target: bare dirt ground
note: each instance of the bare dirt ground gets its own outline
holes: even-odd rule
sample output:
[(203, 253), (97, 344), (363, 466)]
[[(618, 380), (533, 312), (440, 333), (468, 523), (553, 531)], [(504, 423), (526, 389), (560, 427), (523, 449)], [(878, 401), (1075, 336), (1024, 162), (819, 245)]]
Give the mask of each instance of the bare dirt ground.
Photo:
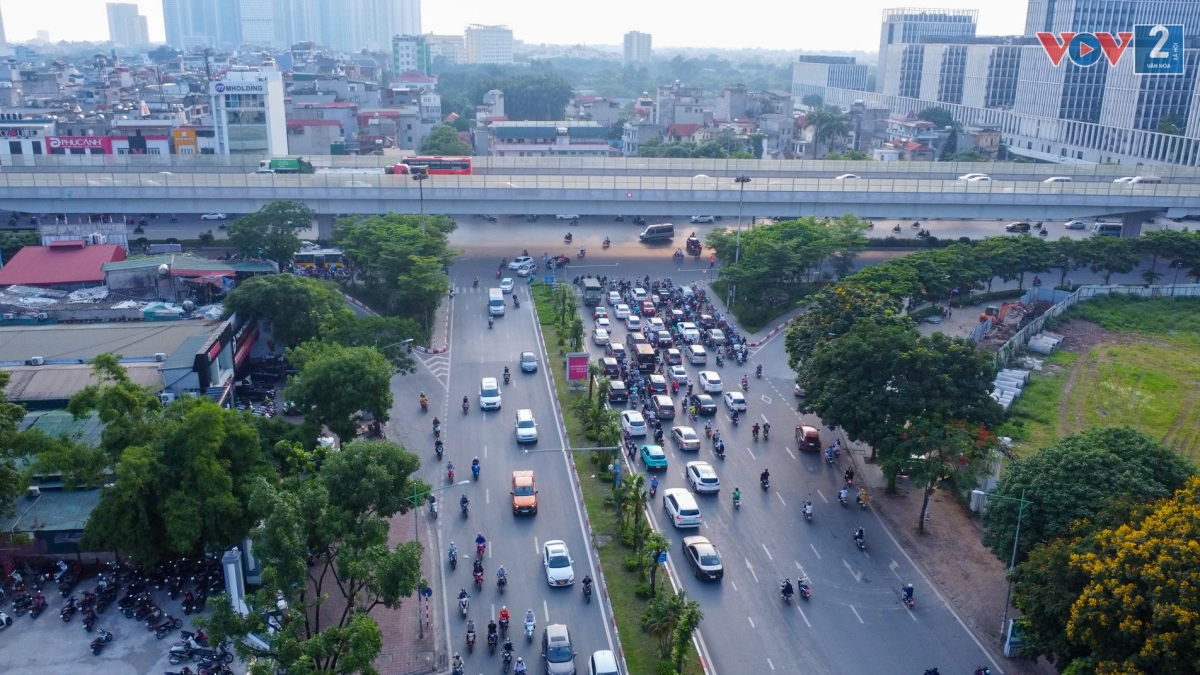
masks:
[[(943, 490), (933, 494), (924, 535), (916, 533), (923, 500), (922, 491), (913, 488), (906, 478), (901, 478), (897, 495), (887, 495), (876, 489), (873, 505), (890, 526), (905, 548), (947, 598), (962, 619), (998, 658), (1006, 673), (1013, 675), (1051, 675), (1056, 672), (1049, 664), (1003, 658), (1001, 631), (1007, 587), (1005, 572), (1007, 565), (999, 561), (981, 542), (983, 531), (980, 520)], [(1017, 616), (1016, 610), (1010, 610), (1009, 618)]]

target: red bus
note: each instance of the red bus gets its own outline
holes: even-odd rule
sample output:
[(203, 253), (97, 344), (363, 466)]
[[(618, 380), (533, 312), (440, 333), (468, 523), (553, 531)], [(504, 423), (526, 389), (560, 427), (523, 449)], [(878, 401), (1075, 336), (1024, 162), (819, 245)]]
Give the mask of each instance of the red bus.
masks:
[(389, 173), (398, 174), (405, 174), (412, 173), (412, 169), (417, 168), (424, 169), (426, 173), (434, 175), (472, 175), (472, 165), (470, 157), (444, 157), (422, 156), (420, 157), (408, 157), (401, 159), (401, 164), (395, 165)]

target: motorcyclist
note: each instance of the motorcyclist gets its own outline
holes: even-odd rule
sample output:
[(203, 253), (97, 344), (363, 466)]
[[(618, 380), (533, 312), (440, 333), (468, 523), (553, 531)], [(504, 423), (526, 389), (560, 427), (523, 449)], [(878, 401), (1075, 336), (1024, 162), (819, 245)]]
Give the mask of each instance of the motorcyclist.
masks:
[(732, 417), (733, 424), (736, 426), (739, 422), (740, 421), (740, 417), (739, 413), (735, 411)]
[(741, 495), (740, 488), (735, 487), (733, 494), (733, 499), (735, 506), (739, 503), (741, 499)]
[(527, 611), (525, 618), (525, 624), (536, 624), (536, 618), (534, 612), (530, 607)]
[(607, 236), (602, 243), (606, 246), (610, 245), (610, 240)]
[(464, 587), (464, 589), (460, 589), (460, 592), (458, 596), (458, 600), (460, 601), (460, 605), (463, 600), (464, 600), (468, 598), (468, 596), (467, 592)]
[(718, 440), (715, 447), (718, 455), (724, 456), (725, 452), (725, 445), (723, 440)]
[(483, 571), (483, 567), (482, 560), (477, 558), (473, 563), (473, 575), (482, 575)]
[[(449, 557), (452, 559), (456, 559), (458, 554), (456, 546), (454, 542), (451, 542), (449, 548)], [(465, 499), (465, 494), (464, 497)]]
[(907, 602), (911, 604), (913, 601), (914, 588), (911, 583), (907, 583), (902, 587), (902, 591)]
[(853, 538), (857, 542), (865, 542), (865, 533), (864, 528), (860, 526), (854, 532)]
[(514, 306), (515, 308), (519, 308), (520, 305), (519, 300), (516, 294), (514, 293), (512, 297), (513, 298)]
[(585, 592), (590, 594), (591, 588), (593, 582), (589, 575), (585, 575), (585, 576), (582, 582)]
[(834, 454), (833, 446), (829, 446), (831, 447), (826, 448), (825, 454), (827, 462), (832, 463)]
[(442, 439), (437, 439), (435, 442), (435, 450), (440, 457), (444, 451), (444, 445)]
[(480, 531), (478, 532), (475, 541), (477, 547), (483, 546), (486, 547), (486, 540)]
[(506, 383), (509, 381), (510, 377), (510, 372), (509, 367), (505, 366), (503, 370), (503, 376)]
[(493, 619), (488, 622), (487, 628), (487, 632), (489, 644), (490, 644), (497, 639), (497, 622)]
[(757, 378), (762, 376), (762, 371), (763, 369), (761, 364), (758, 364), (756, 368), (756, 374)]
[(752, 433), (755, 438), (757, 438), (759, 434), (760, 430), (760, 425), (756, 422), (752, 427)]
[(744, 375), (741, 382), (744, 389), (749, 387), (748, 386), (748, 376)]
[(765, 440), (769, 436), (769, 432), (770, 426), (769, 422), (764, 422), (763, 425), (763, 432), (764, 438)]
[(769, 483), (769, 469), (765, 469), (760, 475), (760, 482), (765, 483)]
[(579, 252), (579, 257), (584, 257), (585, 255), (585, 249), (584, 247), (580, 247)]
[(527, 668), (524, 662), (522, 657), (518, 657), (515, 665), (514, 666), (514, 675), (525, 675), (527, 672)]
[(469, 400), (468, 396), (464, 396), (463, 398), (462, 405), (465, 411), (469, 406)]
[(853, 467), (848, 467), (845, 472), (844, 476), (846, 484), (852, 484), (854, 477), (854, 471)]
[(840, 501), (844, 504), (848, 496), (848, 490), (844, 485), (839, 491), (838, 496)]
[(480, 463), (478, 457), (473, 459), (471, 468), (473, 473), (476, 478), (478, 477), (481, 469)]
[[(488, 319), (488, 324), (489, 328), (493, 328), (494, 324), (494, 320), (490, 315)], [(464, 408), (467, 404), (467, 402), (464, 398)]]
[(570, 242), (573, 238), (572, 234), (568, 231), (565, 236), (566, 241)]
[(804, 515), (811, 519), (813, 511), (813, 506), (811, 501), (806, 501), (804, 505)]
[(712, 428), (711, 421), (706, 421), (705, 428), (704, 427), (706, 436), (711, 437), (712, 435)]
[(497, 571), (496, 576), (497, 574), (498, 583), (507, 584), (506, 571), (503, 565), (501, 564)]
[(420, 395), (419, 400), (422, 407), (428, 407), (428, 399), (424, 392), (421, 392)]
[(464, 666), (463, 660), (459, 653), (455, 653), (453, 657), (452, 664), (452, 668), (459, 672), (461, 672)]
[(860, 489), (856, 497), (856, 504), (861, 507), (865, 505), (865, 501), (866, 497), (865, 489)]
[(439, 419), (435, 417), (432, 423), (432, 426), (436, 432), (441, 427)]
[(510, 620), (510, 613), (506, 606), (502, 606), (502, 607), (498, 614), (499, 622), (502, 629), (506, 630)]
[(656, 494), (658, 486), (658, 481), (657, 476), (651, 476), (651, 495)]
[(479, 283), (479, 278), (477, 275), (474, 279), (473, 285), (476, 287), (478, 287)]
[(453, 480), (454, 472), (454, 466), (452, 462), (448, 461), (447, 464), (447, 474), (450, 480)]
[(469, 507), (469, 501), (466, 495), (464, 493), (460, 499), (460, 508), (466, 509), (465, 508)]
[(794, 593), (794, 589), (789, 578), (783, 581), (781, 585), (781, 592), (784, 597), (788, 599), (792, 597)]
[(468, 620), (468, 625), (467, 623), (466, 630), (467, 638), (468, 642), (474, 642), (476, 630), (473, 620)]

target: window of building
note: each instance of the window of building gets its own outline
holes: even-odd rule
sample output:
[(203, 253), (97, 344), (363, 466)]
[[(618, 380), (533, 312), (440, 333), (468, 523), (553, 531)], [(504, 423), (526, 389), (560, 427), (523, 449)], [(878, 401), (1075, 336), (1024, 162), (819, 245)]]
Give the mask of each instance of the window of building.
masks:
[(37, 155), (42, 155), (42, 146), (40, 141), (35, 140), (31, 144), (32, 150), (32, 154)]

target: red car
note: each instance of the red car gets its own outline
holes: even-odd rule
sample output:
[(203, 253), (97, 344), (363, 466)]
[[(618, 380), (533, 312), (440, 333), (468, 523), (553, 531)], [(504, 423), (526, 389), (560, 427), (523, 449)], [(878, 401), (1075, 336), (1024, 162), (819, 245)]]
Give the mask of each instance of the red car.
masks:
[(644, 316), (653, 316), (657, 313), (654, 305), (651, 301), (647, 300), (640, 303), (641, 315)]

